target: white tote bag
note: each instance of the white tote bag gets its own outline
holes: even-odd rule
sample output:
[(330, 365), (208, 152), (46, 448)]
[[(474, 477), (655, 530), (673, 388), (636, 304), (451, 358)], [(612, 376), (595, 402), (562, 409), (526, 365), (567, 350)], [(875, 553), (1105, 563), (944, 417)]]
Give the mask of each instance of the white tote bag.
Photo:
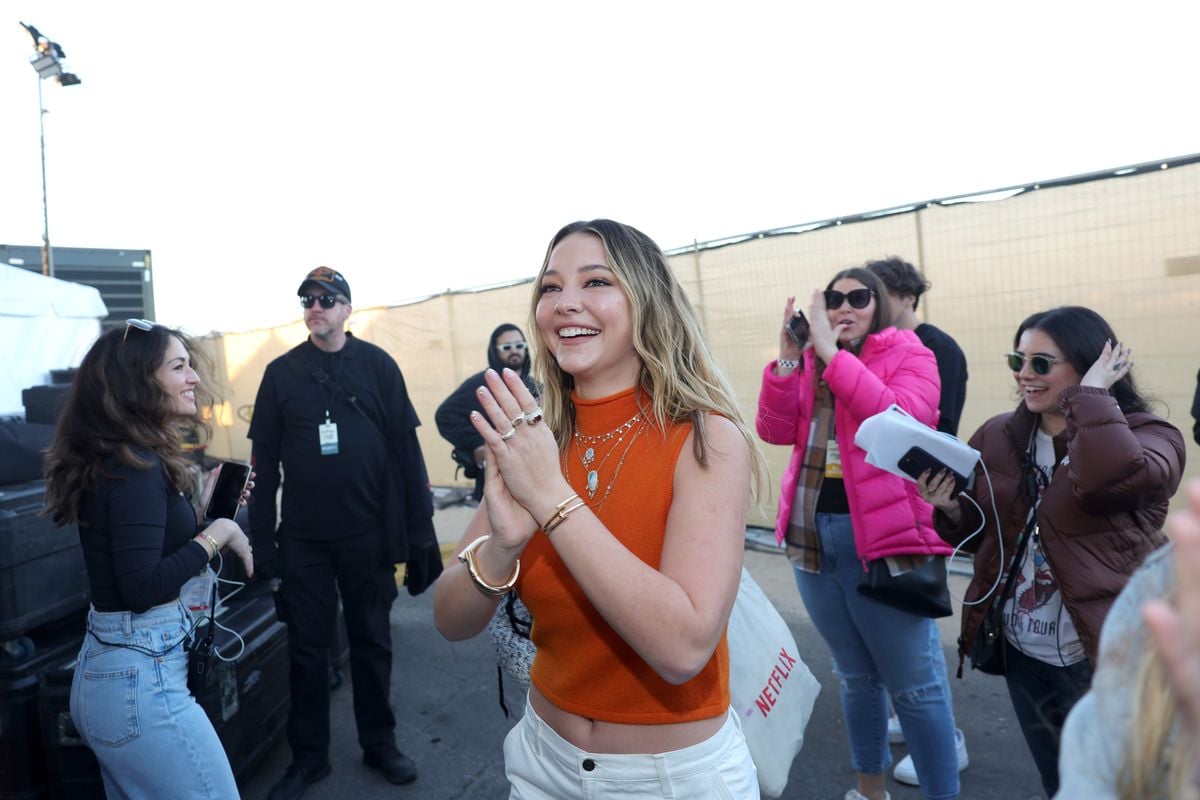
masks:
[(743, 567), (739, 590), (729, 621), (727, 641), (729, 649), (731, 704), (738, 716), (757, 771), (760, 790), (764, 797), (778, 798), (786, 786), (792, 762), (802, 746), (804, 734), (820, 685), (800, 657), (795, 640), (787, 624), (748, 572)]

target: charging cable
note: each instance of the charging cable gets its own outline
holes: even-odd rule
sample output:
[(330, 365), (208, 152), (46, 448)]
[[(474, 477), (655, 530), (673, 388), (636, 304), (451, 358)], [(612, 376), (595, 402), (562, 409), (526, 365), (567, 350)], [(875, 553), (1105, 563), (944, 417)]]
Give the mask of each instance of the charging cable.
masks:
[[(951, 597), (959, 602), (964, 606), (972, 606), (979, 605), (989, 600), (998, 588), (1003, 577), (1004, 553), (1003, 533), (1000, 526), (999, 517), (995, 501), (995, 493), (985, 461), (979, 460), (988, 489), (999, 547), (999, 562), (1001, 567), (993, 584), (983, 596), (973, 601), (968, 601), (950, 592)], [(954, 549), (949, 560), (951, 565), (961, 549), (976, 536), (980, 534), (986, 526), (987, 520), (986, 516), (980, 507), (970, 495), (962, 495), (978, 511), (981, 519), (980, 525), (958, 545)]]

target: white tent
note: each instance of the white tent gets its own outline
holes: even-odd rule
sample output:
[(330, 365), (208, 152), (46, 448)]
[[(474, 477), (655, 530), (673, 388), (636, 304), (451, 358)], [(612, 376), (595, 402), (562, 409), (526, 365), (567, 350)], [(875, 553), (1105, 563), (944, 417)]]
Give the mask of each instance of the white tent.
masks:
[(21, 391), (26, 388), (50, 383), (50, 370), (77, 366), (101, 331), (100, 321), (108, 312), (98, 290), (89, 286), (55, 279), (5, 264), (0, 264), (0, 416), (24, 414)]

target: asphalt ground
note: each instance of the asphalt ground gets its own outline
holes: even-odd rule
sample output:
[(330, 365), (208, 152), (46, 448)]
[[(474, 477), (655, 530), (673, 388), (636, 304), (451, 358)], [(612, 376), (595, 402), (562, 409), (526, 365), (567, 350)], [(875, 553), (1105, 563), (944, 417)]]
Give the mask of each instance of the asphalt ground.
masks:
[[(456, 644), (443, 639), (433, 626), (431, 592), (412, 599), (403, 590), (391, 613), (394, 648), (392, 698), (397, 720), (396, 745), (416, 762), (420, 778), (410, 786), (393, 786), (362, 764), (356, 737), (349, 682), (332, 693), (331, 776), (309, 788), (305, 800), (408, 798), (427, 800), (502, 800), (508, 796), (501, 749), (503, 739), (523, 707), (524, 695), (506, 678), (506, 701), (514, 716), (506, 718), (499, 705), (495, 657), (487, 635)], [(779, 554), (747, 549), (746, 566), (793, 630), (802, 657), (823, 686), (806, 731), (805, 743), (793, 765), (783, 798), (790, 800), (841, 800), (854, 781), (838, 693), (828, 650), (805, 612), (787, 559)], [(1038, 774), (1017, 725), (1003, 679), (966, 671), (962, 681), (955, 678), (959, 614), (938, 622), (949, 667), (957, 722), (965, 734), (971, 765), (961, 774), (963, 798), (986, 800), (1027, 800), (1043, 797)], [(290, 750), (283, 741), (242, 787), (245, 800), (263, 800), (290, 762)], [(475, 510), (461, 505), (438, 509), (435, 520), (439, 536), (448, 549), (459, 537)], [(921, 800), (919, 789), (888, 780), (892, 800)], [(965, 576), (951, 576), (951, 591), (960, 597), (967, 586)], [(903, 744), (892, 746), (894, 764), (905, 755)]]

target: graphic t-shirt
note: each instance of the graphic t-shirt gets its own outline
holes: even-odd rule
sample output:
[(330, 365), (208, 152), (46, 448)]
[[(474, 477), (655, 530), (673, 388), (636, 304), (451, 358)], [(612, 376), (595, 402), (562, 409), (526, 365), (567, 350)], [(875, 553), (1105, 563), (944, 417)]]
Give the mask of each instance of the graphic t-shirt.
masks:
[[(1040, 537), (1035, 533), (1025, 552), (1015, 584), (1004, 608), (1004, 629), (1007, 640), (1025, 655), (1055, 666), (1071, 665), (1085, 658), (1086, 654), (1072, 619), (1063, 604), (1061, 592), (1042, 549)], [(1045, 480), (1039, 480), (1039, 487), (1044, 488), (1055, 466), (1053, 439), (1039, 429), (1036, 434), (1035, 461)]]

